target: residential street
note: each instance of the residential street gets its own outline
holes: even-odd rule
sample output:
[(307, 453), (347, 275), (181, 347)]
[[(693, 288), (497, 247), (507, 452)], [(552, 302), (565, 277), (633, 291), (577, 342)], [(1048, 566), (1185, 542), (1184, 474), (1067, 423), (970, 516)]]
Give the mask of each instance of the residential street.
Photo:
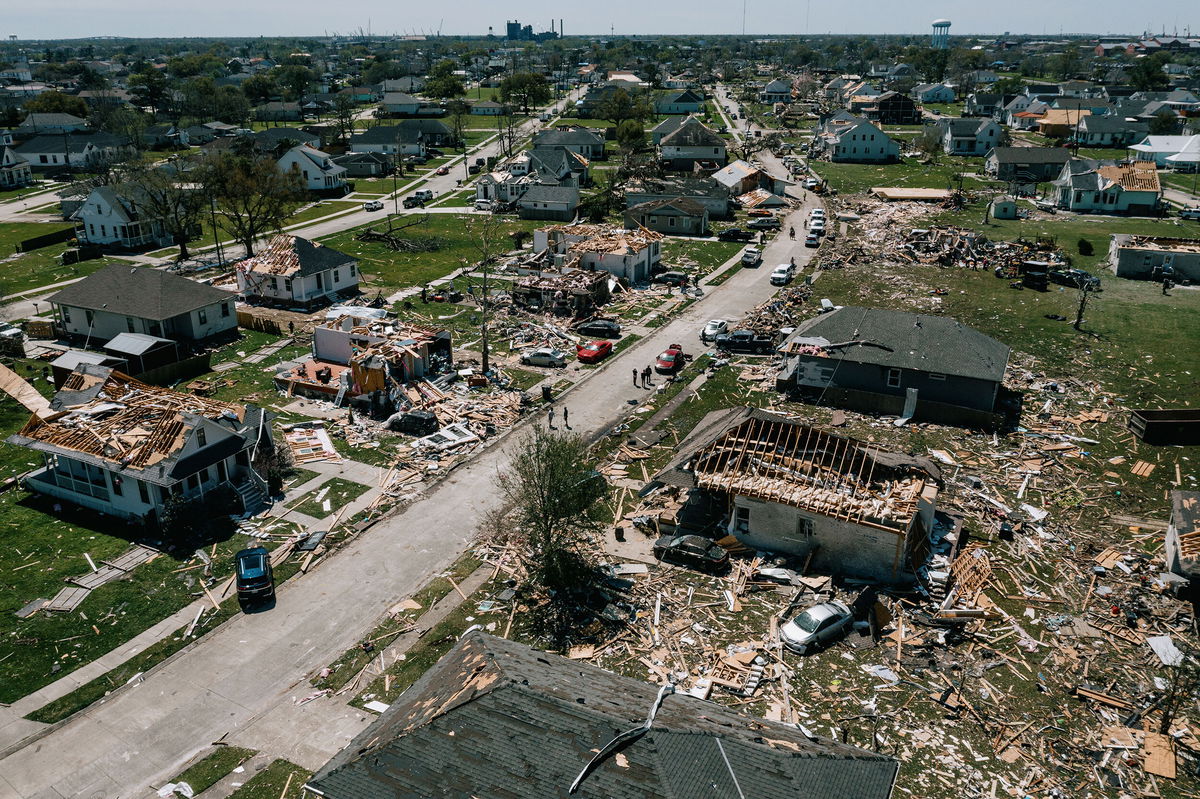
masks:
[[(0, 761), (0, 799), (67, 797), (139, 797), (175, 774), (192, 757), (218, 739), (258, 748), (312, 769), (319, 766), (369, 721), (368, 715), (327, 697), (297, 707), (294, 701), (311, 693), (307, 676), (329, 663), (368, 632), (386, 609), (454, 560), (474, 534), (481, 517), (497, 500), (487, 489), (532, 424), (544, 423), (542, 414), (534, 414), (509, 435), (441, 483), (423, 499), (375, 527), (313, 571), (281, 587), (277, 608), (261, 614), (239, 616), (139, 682)], [(643, 367), (670, 343), (681, 342), (690, 355), (699, 351), (698, 331), (708, 318), (736, 318), (777, 291), (767, 280), (772, 267), (794, 256), (799, 269), (815, 251), (787, 239), (787, 226), (802, 227), (803, 208), (784, 221), (782, 235), (767, 246), (760, 268), (740, 270), (669, 323), (585, 378), (557, 404), (569, 408), (574, 430), (585, 435), (598, 434), (620, 422), (649, 393), (632, 385), (630, 369)]]

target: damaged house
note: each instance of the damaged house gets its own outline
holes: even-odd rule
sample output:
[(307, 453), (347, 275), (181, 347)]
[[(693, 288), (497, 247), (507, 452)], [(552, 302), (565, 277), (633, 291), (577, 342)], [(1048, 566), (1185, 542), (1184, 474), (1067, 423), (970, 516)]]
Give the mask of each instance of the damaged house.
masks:
[(549, 250), (555, 259), (555, 266), (560, 269), (573, 268), (585, 270), (601, 270), (625, 281), (627, 286), (648, 281), (655, 266), (661, 261), (661, 242), (663, 235), (649, 229), (627, 230), (599, 224), (577, 224), (547, 227), (534, 231), (533, 249), (536, 254)]
[(43, 466), (27, 475), (22, 483), (28, 490), (124, 519), (143, 519), (153, 523), (172, 498), (200, 497), (227, 483), (239, 494), (246, 509), (255, 510), (266, 497), (266, 484), (251, 466), (259, 447), (273, 447), (269, 413), (253, 405), (223, 402), (145, 384), (109, 367), (81, 363), (50, 403), (50, 411), (43, 416), (35, 414), (21, 430), (7, 439), (8, 443), (42, 453)]
[(288, 393), (325, 399), (334, 398), (335, 404), (340, 406), (344, 400), (379, 391), (386, 395), (388, 408), (395, 405), (393, 394), (410, 382), (427, 378), (446, 370), (452, 362), (452, 338), (449, 331), (385, 319), (359, 317), (346, 312), (314, 328), (311, 360), (276, 375), (276, 384)]
[(1157, 213), (1162, 192), (1157, 170), (1152, 162), (1142, 161), (1120, 164), (1113, 161), (1105, 161), (1083, 158), (1071, 158), (1063, 167), (1060, 175), (1053, 183), (1048, 196), (1052, 197), (1059, 208), (1073, 211), (1112, 214), (1152, 215)]
[[(941, 472), (927, 459), (886, 451), (867, 443), (833, 435), (790, 418), (759, 409), (737, 408), (709, 413), (678, 447), (676, 457), (646, 486), (673, 485), (689, 492), (689, 505), (717, 519), (717, 528), (755, 550), (786, 553), (808, 559), (816, 570), (890, 582), (907, 581), (927, 557)], [(689, 510), (685, 505), (681, 523)]]
[(610, 285), (613, 277), (604, 271), (569, 269), (562, 272), (547, 272), (522, 276), (514, 280), (511, 292), (513, 303), (519, 307), (536, 312), (547, 310), (560, 315), (585, 316), (593, 313), (611, 299)]
[(727, 163), (727, 148), (725, 140), (718, 134), (693, 117), (688, 117), (673, 131), (663, 136), (658, 144), (660, 162), (668, 169), (679, 171), (691, 171), (700, 170), (710, 172), (715, 171)]
[(258, 255), (240, 261), (235, 266), (238, 291), (249, 301), (295, 307), (311, 308), (329, 302), (337, 295), (352, 295), (358, 292), (359, 277), (356, 259), (316, 242), (286, 234), (277, 234)]
[(777, 378), (777, 389), (825, 404), (871, 413), (889, 414), (941, 423), (992, 428), (1003, 423), (1001, 388), (1011, 349), (1006, 345), (950, 318), (889, 310), (847, 306), (808, 320), (798, 326), (781, 348), (785, 363)]
[(564, 797), (569, 794), (585, 799), (623, 799), (768, 797), (775, 799), (888, 799), (899, 768), (894, 758), (813, 735), (797, 725), (760, 719), (664, 686), (653, 685), (472, 629), (368, 727), (308, 780), (304, 795), (332, 799), (366, 799), (370, 797)]
[(1176, 490), (1171, 492), (1172, 507), (1170, 520), (1165, 539), (1165, 557), (1166, 567), (1173, 573), (1190, 580), (1200, 577), (1200, 492)]

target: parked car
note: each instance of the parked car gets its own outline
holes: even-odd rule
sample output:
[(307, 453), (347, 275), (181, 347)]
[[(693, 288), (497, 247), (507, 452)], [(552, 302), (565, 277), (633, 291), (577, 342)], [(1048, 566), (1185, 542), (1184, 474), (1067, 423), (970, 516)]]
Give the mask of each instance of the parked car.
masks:
[(613, 320), (601, 319), (595, 319), (579, 324), (575, 329), (579, 334), (587, 336), (597, 336), (603, 338), (619, 338), (621, 334), (621, 325), (617, 322)]
[(435, 174), (443, 176), (448, 175), (450, 171), (448, 167), (443, 165), (439, 167), (435, 170)]
[(567, 364), (565, 356), (561, 351), (547, 347), (542, 347), (523, 354), (520, 359), (522, 364), (546, 367), (563, 367)]
[(1047, 274), (1050, 282), (1060, 285), (1079, 288), (1088, 287), (1092, 290), (1099, 290), (1101, 286), (1101, 279), (1083, 270), (1074, 268), (1052, 270)]
[(253, 601), (273, 598), (275, 594), (273, 574), (268, 551), (260, 546), (240, 550), (235, 556), (236, 589), (239, 602), (247, 603)]
[(428, 202), (434, 200), (434, 191), (426, 189), (427, 190), (419, 190), (413, 193), (412, 197), (422, 202)]
[(754, 233), (735, 228), (730, 228), (719, 233), (716, 238), (720, 241), (737, 242), (746, 242), (751, 241), (756, 237)]
[(439, 149), (435, 148), (426, 148), (425, 153), (428, 157), (432, 158), (436, 158), (444, 156), (444, 152)]
[(652, 283), (658, 283), (670, 286), (682, 286), (686, 285), (690, 282), (690, 278), (684, 273), (676, 271), (666, 271), (654, 276), (651, 280)]
[(384, 206), (383, 202), (378, 200), (365, 201), (362, 206), (363, 210), (370, 212), (382, 210)]
[(794, 266), (790, 264), (780, 264), (773, 270), (770, 276), (770, 284), (780, 286), (785, 285), (793, 279), (794, 275)]
[(750, 221), (746, 226), (756, 230), (776, 230), (780, 228), (780, 221), (772, 216), (771, 218), (757, 218)]
[(481, 165), (473, 164), (468, 167), (468, 175), (475, 175), (479, 173), (483, 168)]
[(774, 217), (774, 213), (772, 211), (765, 209), (752, 209), (747, 212), (747, 216), (756, 217)]
[(826, 220), (826, 214), (823, 208), (814, 208), (810, 213), (810, 219), (814, 220), (819, 219)]
[(799, 654), (806, 654), (819, 646), (837, 639), (849, 629), (853, 622), (853, 615), (849, 607), (845, 603), (835, 600), (810, 607), (799, 614), (780, 628), (780, 638), (785, 647)]
[(1054, 214), (1057, 210), (1057, 204), (1055, 200), (1048, 198), (1044, 199), (1038, 199), (1034, 200), (1035, 207), (1039, 209)]
[(423, 201), (411, 196), (405, 198), (402, 202), (402, 206), (407, 209), (414, 208), (414, 207), (423, 206)]
[(577, 346), (577, 359), (583, 363), (598, 363), (613, 353), (613, 345), (611, 341), (605, 340), (596, 340), (583, 345)]
[(653, 546), (653, 553), (656, 558), (663, 562), (686, 566), (712, 573), (721, 573), (727, 571), (729, 567), (728, 553), (712, 541), (697, 535), (661, 536)]
[(757, 266), (761, 261), (761, 249), (754, 247), (747, 247), (743, 253), (741, 259), (741, 263), (746, 266)]
[(716, 339), (716, 337), (727, 332), (728, 328), (728, 322), (720, 319), (714, 319), (708, 321), (700, 333), (700, 337), (703, 342), (707, 343)]
[(655, 371), (662, 374), (673, 374), (681, 370), (685, 363), (686, 356), (680, 344), (672, 344), (663, 352), (658, 355), (655, 365)]
[(494, 207), (492, 200), (487, 199), (478, 199), (474, 201), (474, 206), (475, 210), (486, 211), (492, 211)]
[(750, 329), (739, 329), (717, 336), (715, 340), (715, 346), (719, 349), (731, 352), (762, 354), (770, 353), (775, 347), (774, 338), (761, 335)]
[(1200, 220), (1200, 206), (1193, 206), (1181, 210), (1179, 214), (1180, 218), (1191, 220)]
[(804, 243), (806, 247), (818, 247), (820, 244), (820, 236), (818, 233), (810, 231), (806, 235)]
[(817, 234), (819, 236), (825, 234), (826, 230), (825, 220), (820, 218), (811, 221), (809, 227), (809, 232)]

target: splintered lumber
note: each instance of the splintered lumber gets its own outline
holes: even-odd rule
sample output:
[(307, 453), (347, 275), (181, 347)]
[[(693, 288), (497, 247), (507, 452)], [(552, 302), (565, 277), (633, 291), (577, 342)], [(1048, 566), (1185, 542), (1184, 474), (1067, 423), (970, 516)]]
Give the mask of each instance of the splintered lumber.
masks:
[(1170, 737), (1159, 733), (1145, 732), (1145, 756), (1143, 767), (1146, 772), (1153, 775), (1171, 779), (1176, 779), (1176, 758)]
[(1090, 700), (1126, 711), (1130, 711), (1134, 710), (1134, 705), (1126, 700), (1106, 694), (1097, 690), (1081, 685), (1075, 687), (1075, 695), (1081, 698)]
[(53, 414), (49, 401), (44, 397), (31, 385), (8, 367), (0, 363), (0, 389), (32, 413), (40, 417), (45, 417)]

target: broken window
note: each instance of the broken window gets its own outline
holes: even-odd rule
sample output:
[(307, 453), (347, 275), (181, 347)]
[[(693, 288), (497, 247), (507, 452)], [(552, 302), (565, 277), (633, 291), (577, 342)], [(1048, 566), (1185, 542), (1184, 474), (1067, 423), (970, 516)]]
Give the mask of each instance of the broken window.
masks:
[(139, 496), (142, 503), (146, 504), (150, 504), (149, 492), (145, 483), (139, 480), (137, 481), (139, 492)]
[(222, 314), (221, 312), (222, 317), (228, 317), (230, 314), (230, 306), (228, 302), (222, 303), (221, 308)]
[(205, 309), (200, 309), (198, 312), (198, 316), (199, 324), (203, 325), (207, 325), (207, 314)]
[(748, 531), (750, 518), (750, 508), (738, 506), (735, 510), (735, 514), (734, 527), (735, 531), (744, 533)]

